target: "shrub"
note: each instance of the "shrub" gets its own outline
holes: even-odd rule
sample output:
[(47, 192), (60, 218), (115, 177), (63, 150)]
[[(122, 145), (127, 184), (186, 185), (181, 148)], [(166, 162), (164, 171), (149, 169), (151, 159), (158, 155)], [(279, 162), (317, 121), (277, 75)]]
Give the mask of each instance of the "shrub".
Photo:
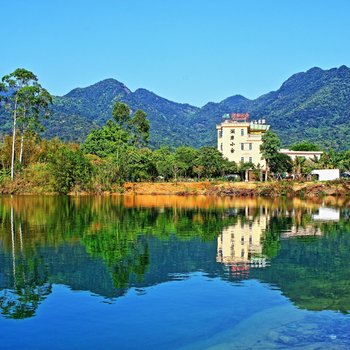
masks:
[(79, 149), (75, 150), (63, 144), (57, 151), (50, 155), (50, 166), (52, 174), (54, 178), (54, 189), (60, 193), (66, 194), (74, 188), (82, 190), (86, 190), (91, 181), (92, 175), (92, 166), (90, 162)]

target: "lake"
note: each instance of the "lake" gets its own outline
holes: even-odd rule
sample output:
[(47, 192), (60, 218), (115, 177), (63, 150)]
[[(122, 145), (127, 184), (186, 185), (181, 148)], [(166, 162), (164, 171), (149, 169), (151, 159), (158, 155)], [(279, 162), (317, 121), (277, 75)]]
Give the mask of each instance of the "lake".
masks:
[(350, 199), (324, 198), (311, 200), (291, 199), (236, 198), (193, 196), (114, 196), (110, 197), (4, 196), (0, 198), (0, 349), (310, 349), (350, 349)]

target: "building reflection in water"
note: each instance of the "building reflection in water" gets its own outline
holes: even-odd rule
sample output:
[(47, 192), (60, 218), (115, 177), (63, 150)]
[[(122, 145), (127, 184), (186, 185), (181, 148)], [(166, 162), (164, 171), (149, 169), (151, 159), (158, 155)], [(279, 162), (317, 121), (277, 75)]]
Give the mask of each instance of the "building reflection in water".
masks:
[(311, 224), (309, 224), (304, 227), (293, 225), (292, 226), (290, 230), (282, 233), (281, 237), (284, 238), (300, 237), (307, 236), (322, 236), (322, 232), (320, 228), (315, 226)]
[(337, 208), (324, 207), (320, 207), (316, 213), (312, 215), (312, 219), (315, 221), (332, 221), (336, 222), (340, 220), (340, 210)]
[(237, 223), (224, 228), (217, 240), (217, 254), (216, 261), (225, 265), (230, 273), (232, 275), (238, 278), (245, 278), (249, 276), (249, 272), (251, 268), (263, 268), (269, 265), (267, 258), (262, 253), (262, 239), (267, 226), (267, 223), (269, 218), (264, 208), (260, 208), (260, 214), (256, 217), (254, 217), (247, 206), (245, 210), (245, 216), (241, 216), (237, 219)]
[(292, 225), (289, 231), (283, 232), (282, 238), (301, 237), (306, 236), (322, 236), (323, 232), (321, 228), (317, 223), (336, 222), (340, 221), (340, 210), (336, 208), (324, 207), (319, 207), (316, 212), (312, 212), (310, 213), (312, 221), (309, 223), (302, 226), (295, 223)]

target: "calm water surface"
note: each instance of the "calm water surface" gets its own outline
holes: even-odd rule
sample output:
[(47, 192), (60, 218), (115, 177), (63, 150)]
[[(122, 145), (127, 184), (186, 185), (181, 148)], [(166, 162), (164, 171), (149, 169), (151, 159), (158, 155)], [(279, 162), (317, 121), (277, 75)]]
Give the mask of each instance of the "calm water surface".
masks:
[(345, 200), (328, 198), (311, 201), (218, 198), (204, 197), (139, 196), (106, 198), (96, 197), (78, 198), (56, 197), (0, 197), (0, 349), (323, 349), (350, 349), (350, 204)]

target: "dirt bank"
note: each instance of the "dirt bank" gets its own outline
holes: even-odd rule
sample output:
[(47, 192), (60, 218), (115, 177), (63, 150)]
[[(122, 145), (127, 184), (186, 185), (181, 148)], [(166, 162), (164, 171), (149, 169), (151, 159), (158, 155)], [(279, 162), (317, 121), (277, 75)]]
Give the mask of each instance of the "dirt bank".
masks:
[[(350, 197), (350, 181), (314, 182), (240, 182), (204, 181), (202, 182), (142, 182), (132, 183), (128, 182), (121, 185), (116, 185), (113, 191), (99, 191), (93, 188), (89, 191), (82, 192), (78, 189), (68, 194), (73, 195), (112, 195), (116, 194), (162, 195), (203, 195), (224, 196), (247, 197), (277, 197), (281, 196), (292, 197), (312, 197), (335, 196)], [(8, 194), (49, 195), (56, 194), (51, 186), (39, 183), (34, 184), (29, 182), (23, 183), (17, 180), (12, 183), (0, 186), (0, 194)]]
[(324, 196), (350, 196), (350, 181), (316, 182), (269, 182), (265, 183), (257, 182), (256, 183), (250, 182), (208, 182), (184, 182), (170, 183), (172, 182), (156, 183), (145, 182), (139, 183), (124, 183), (123, 188), (125, 194), (164, 195), (216, 195), (243, 196), (247, 197), (254, 196), (264, 196), (269, 197), (286, 196), (290, 197), (297, 196), (305, 197)]

